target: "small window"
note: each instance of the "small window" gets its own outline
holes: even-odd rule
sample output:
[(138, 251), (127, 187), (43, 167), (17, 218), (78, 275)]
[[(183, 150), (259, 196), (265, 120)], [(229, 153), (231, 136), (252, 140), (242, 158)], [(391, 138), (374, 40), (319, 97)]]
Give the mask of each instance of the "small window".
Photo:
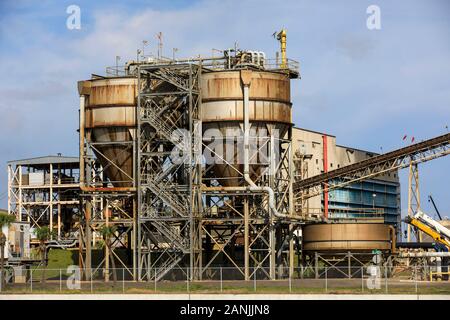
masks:
[(316, 159), (316, 164), (318, 164), (318, 159)]
[(333, 165), (334, 164), (330, 163), (330, 167), (333, 167)]

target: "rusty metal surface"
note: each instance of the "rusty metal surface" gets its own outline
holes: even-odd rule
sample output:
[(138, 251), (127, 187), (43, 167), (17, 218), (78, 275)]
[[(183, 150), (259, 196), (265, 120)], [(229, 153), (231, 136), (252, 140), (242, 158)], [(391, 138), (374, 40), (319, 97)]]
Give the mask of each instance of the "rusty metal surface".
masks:
[[(126, 145), (120, 144), (120, 142), (132, 140), (132, 136), (129, 128), (123, 127), (102, 127), (91, 129), (91, 142), (119, 142), (118, 144), (96, 145), (96, 147), (100, 153), (95, 150), (94, 151), (96, 155), (103, 167), (106, 175), (113, 183), (117, 187), (128, 187), (132, 185), (131, 177), (133, 176), (133, 165), (132, 148)], [(117, 165), (123, 172), (116, 168)], [(114, 163), (113, 166), (110, 162)]]
[(335, 224), (317, 224), (307, 225), (303, 227), (303, 250), (308, 251), (332, 251), (337, 252), (356, 251), (387, 250), (391, 250), (391, 235), (390, 226), (385, 224), (365, 223), (337, 223)]
[(137, 78), (133, 77), (128, 78), (121, 78), (99, 79), (88, 80), (90, 83), (89, 106), (114, 105), (136, 105), (137, 89)]
[[(239, 71), (208, 72), (202, 75), (202, 122), (228, 121), (243, 121), (243, 93), (240, 75)], [(252, 75), (249, 95), (250, 99), (250, 112), (249, 117), (251, 121), (277, 122), (288, 123), (292, 122), (290, 94), (290, 80), (284, 75), (277, 73), (254, 71)]]
[[(291, 107), (289, 104), (273, 101), (251, 100), (249, 106), (249, 117), (250, 121), (273, 122), (279, 122), (289, 124), (292, 122), (291, 111)], [(225, 101), (203, 102), (202, 107), (202, 122), (229, 121), (242, 121), (243, 117), (243, 102), (240, 100), (223, 100)]]
[[(241, 85), (240, 71), (219, 71), (217, 72), (203, 73), (201, 82), (202, 92), (202, 101), (208, 101), (228, 99), (243, 100), (243, 93)], [(289, 104), (291, 103), (290, 96), (290, 82), (289, 78), (282, 74), (270, 72), (258, 71), (253, 71), (249, 95), (251, 100), (269, 100), (283, 102)]]
[[(203, 131), (214, 129), (220, 132), (223, 137), (238, 137), (242, 135), (243, 111), (243, 90), (240, 70), (228, 71), (206, 72), (202, 74), (201, 84), (202, 92), (202, 103), (201, 114)], [(290, 79), (284, 74), (262, 71), (254, 71), (249, 73), (251, 81), (249, 92), (250, 103), (249, 108), (249, 117), (253, 132), (260, 132), (265, 131), (264, 136), (268, 136), (270, 129), (278, 130), (280, 138), (285, 135), (292, 123), (292, 117), (290, 95)], [(246, 185), (242, 176), (243, 168), (243, 160), (227, 159), (233, 166), (223, 163), (217, 163), (205, 175), (210, 178), (217, 178), (221, 185), (226, 187)], [(257, 179), (262, 173), (263, 167), (261, 159), (250, 156), (253, 163), (250, 164), (250, 175), (253, 180)], [(228, 147), (242, 153), (242, 146), (236, 142), (232, 143), (228, 141), (228, 145), (223, 149), (223, 153), (229, 155)], [(243, 155), (235, 154), (237, 159)]]
[(86, 105), (86, 128), (90, 128), (112, 126), (135, 126), (136, 95), (137, 95), (137, 78), (114, 78), (112, 79), (97, 79), (88, 81), (89, 93)]
[[(93, 142), (131, 141), (136, 124), (135, 120), (137, 89), (137, 79), (130, 77), (121, 78), (95, 79), (79, 82), (79, 93), (87, 95), (85, 111), (85, 128), (91, 132), (86, 135)], [(243, 95), (239, 71), (221, 71), (219, 72), (207, 72), (202, 75), (202, 113), (203, 131), (213, 128), (219, 130), (225, 137), (230, 131), (240, 134), (240, 124), (243, 120)], [(285, 134), (292, 122), (290, 95), (290, 79), (284, 74), (261, 71), (253, 71), (250, 89), (250, 120), (254, 128), (267, 129), (267, 124), (271, 124), (273, 128), (279, 130), (280, 136)], [(125, 187), (130, 186), (129, 177), (133, 175), (132, 159), (132, 150), (120, 144), (114, 145), (97, 145), (99, 152), (95, 152), (102, 165), (106, 167), (105, 173), (110, 180), (115, 181), (114, 186), (119, 187)], [(218, 177), (224, 186), (232, 186), (241, 185), (243, 181), (238, 172), (226, 164), (218, 164), (208, 173), (210, 177)], [(261, 166), (251, 165), (252, 178), (256, 179), (261, 173)], [(107, 158), (111, 160), (127, 174), (125, 174), (112, 165), (108, 165)], [(238, 171), (243, 172), (243, 165), (237, 163), (235, 167)]]
[[(96, 79), (80, 82), (79, 92), (87, 95), (85, 111), (85, 128), (90, 131), (86, 136), (92, 143), (111, 142), (117, 142), (117, 144), (100, 145), (96, 145), (94, 152), (104, 168), (104, 173), (113, 183), (115, 187), (130, 187), (132, 184), (130, 177), (133, 177), (133, 168), (132, 149), (120, 142), (132, 141), (132, 134), (135, 129), (135, 118), (137, 87), (137, 78), (112, 78), (110, 79)], [(119, 167), (123, 172), (116, 168)]]
[(136, 188), (132, 187), (88, 187), (80, 187), (81, 190), (87, 192), (132, 192), (136, 191)]
[[(219, 178), (220, 185), (229, 187), (234, 186), (240, 186), (247, 185), (241, 173), (244, 171), (243, 158), (243, 145), (238, 143), (237, 141), (228, 141), (228, 143), (224, 144), (222, 150), (219, 149), (226, 161), (232, 164), (234, 168), (224, 162), (220, 163), (221, 159), (218, 159), (211, 170), (207, 172), (207, 177)], [(222, 122), (203, 123), (203, 131), (215, 129), (224, 137), (235, 137), (242, 134), (242, 130), (239, 122), (222, 121)], [(250, 175), (253, 180), (255, 180), (262, 174), (263, 166), (259, 164), (269, 161), (261, 156), (261, 154), (254, 155), (252, 151), (256, 153), (256, 149), (252, 149), (250, 154)], [(289, 125), (282, 123), (271, 124), (271, 128), (278, 131), (281, 137), (285, 135), (289, 127)], [(264, 130), (266, 136), (268, 130), (267, 123), (261, 122), (254, 122), (252, 125), (252, 130), (259, 132)], [(230, 147), (231, 149), (231, 155), (236, 156), (230, 159)]]

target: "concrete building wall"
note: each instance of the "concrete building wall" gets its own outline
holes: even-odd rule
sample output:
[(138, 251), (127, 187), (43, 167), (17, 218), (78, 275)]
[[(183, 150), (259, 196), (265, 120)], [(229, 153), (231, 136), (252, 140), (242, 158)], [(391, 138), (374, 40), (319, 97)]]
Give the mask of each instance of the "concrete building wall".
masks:
[[(354, 210), (360, 208), (368, 210), (372, 208), (382, 209), (385, 214), (385, 222), (400, 226), (400, 185), (397, 172), (393, 172), (368, 180), (353, 184), (347, 187), (329, 192), (329, 213), (339, 218), (337, 211), (347, 208)], [(327, 166), (329, 171), (361, 161), (378, 154), (371, 152), (357, 149), (336, 144), (336, 137), (332, 135), (299, 128), (293, 128), (293, 141), (294, 159), (299, 163), (299, 158), (304, 159), (300, 161), (303, 168), (300, 172), (296, 172), (299, 178), (307, 178), (324, 172), (324, 137), (326, 137), (327, 150)], [(324, 200), (322, 195), (308, 199), (307, 204), (308, 210), (312, 213), (323, 212), (324, 206)]]

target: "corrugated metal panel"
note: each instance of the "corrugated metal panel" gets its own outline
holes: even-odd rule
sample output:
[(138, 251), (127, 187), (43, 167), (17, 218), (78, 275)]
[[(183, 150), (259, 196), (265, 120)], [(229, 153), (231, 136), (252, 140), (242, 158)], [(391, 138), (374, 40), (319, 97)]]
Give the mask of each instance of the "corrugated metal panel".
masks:
[(47, 164), (54, 163), (52, 164), (63, 163), (78, 163), (80, 158), (76, 157), (57, 156), (53, 156), (49, 156), (37, 157), (33, 158), (17, 160), (8, 161), (8, 164), (13, 165), (28, 165)]

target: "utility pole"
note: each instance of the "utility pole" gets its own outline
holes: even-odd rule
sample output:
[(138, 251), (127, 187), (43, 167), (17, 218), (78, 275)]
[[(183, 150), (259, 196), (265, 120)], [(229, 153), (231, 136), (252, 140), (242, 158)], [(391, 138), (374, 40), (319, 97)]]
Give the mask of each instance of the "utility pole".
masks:
[(137, 62), (139, 62), (139, 55), (143, 52), (139, 49), (137, 49)]
[(142, 42), (143, 44), (142, 51), (142, 55), (144, 58), (145, 54), (145, 47), (150, 43), (146, 40), (143, 40)]
[(163, 44), (162, 39), (163, 35), (162, 32), (160, 32), (157, 34), (158, 42), (158, 59), (161, 59), (162, 58), (162, 54)]
[(174, 62), (175, 60), (175, 53), (178, 52), (179, 49), (178, 48), (174, 48), (172, 49), (173, 57)]
[(119, 68), (118, 70), (119, 66), (118, 65), (119, 61), (121, 58), (120, 56), (116, 56), (115, 58), (116, 64), (116, 76), (120, 75), (119, 74)]
[(436, 205), (432, 196), (433, 195), (429, 195), (429, 202), (430, 200), (440, 220), (442, 220), (442, 216), (441, 216), (439, 211)]

